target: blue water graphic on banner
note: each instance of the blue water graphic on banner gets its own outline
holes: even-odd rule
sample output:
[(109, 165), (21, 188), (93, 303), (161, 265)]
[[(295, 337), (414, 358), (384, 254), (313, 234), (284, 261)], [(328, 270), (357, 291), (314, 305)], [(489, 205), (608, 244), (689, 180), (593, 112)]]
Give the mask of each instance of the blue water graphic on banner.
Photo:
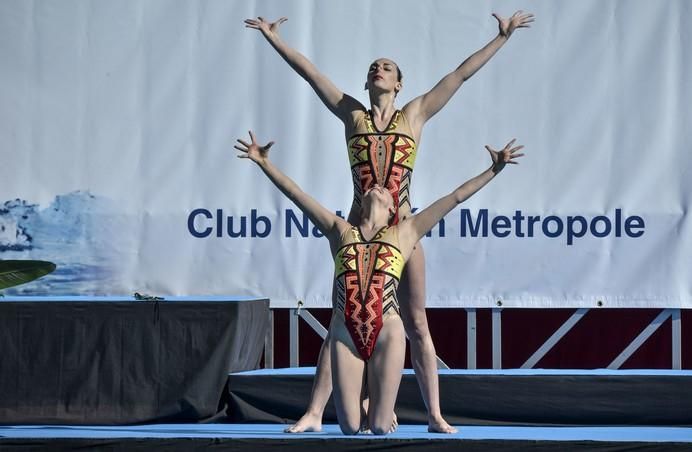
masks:
[(113, 261), (112, 237), (109, 233), (108, 217), (113, 215), (108, 200), (97, 197), (85, 191), (75, 191), (55, 198), (47, 207), (43, 208), (26, 200), (18, 199), (5, 201), (0, 209), (0, 259), (35, 259), (53, 261), (57, 266), (55, 272), (33, 282), (2, 291), (8, 295), (30, 295), (102, 294), (109, 293), (117, 263)]

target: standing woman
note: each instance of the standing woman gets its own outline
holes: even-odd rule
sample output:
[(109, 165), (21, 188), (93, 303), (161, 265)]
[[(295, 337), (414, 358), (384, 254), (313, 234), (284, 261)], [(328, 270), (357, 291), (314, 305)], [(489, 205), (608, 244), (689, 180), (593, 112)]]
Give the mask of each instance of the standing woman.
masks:
[[(283, 18), (271, 23), (261, 17), (245, 20), (246, 27), (259, 30), (278, 53), (299, 75), (307, 81), (328, 109), (344, 123), (346, 140), (353, 179), (354, 196), (348, 220), (354, 225), (360, 217), (363, 195), (375, 184), (385, 187), (392, 196), (396, 209), (392, 224), (396, 224), (411, 215), (409, 188), (418, 145), (424, 124), (444, 106), (464, 82), (483, 66), (506, 42), (516, 29), (529, 27), (534, 15), (518, 11), (508, 19), (492, 14), (498, 22), (499, 31), (497, 36), (444, 77), (428, 92), (411, 100), (400, 110), (395, 107), (395, 99), (402, 87), (402, 72), (393, 61), (383, 58), (375, 60), (368, 69), (366, 87), (369, 93), (370, 109), (340, 90), (303, 55), (286, 44), (278, 34), (279, 26), (288, 19)], [(425, 314), (425, 261), (421, 244), (417, 243), (403, 273), (398, 292), (403, 323), (411, 345), (411, 359), (428, 413), (428, 429), (432, 432), (452, 433), (457, 431), (443, 419), (440, 408), (436, 355)], [(304, 416), (286, 432), (319, 431), (325, 406), (331, 393), (330, 356), (329, 346), (322, 345), (310, 403)], [(330, 342), (331, 334), (325, 339), (325, 345)]]

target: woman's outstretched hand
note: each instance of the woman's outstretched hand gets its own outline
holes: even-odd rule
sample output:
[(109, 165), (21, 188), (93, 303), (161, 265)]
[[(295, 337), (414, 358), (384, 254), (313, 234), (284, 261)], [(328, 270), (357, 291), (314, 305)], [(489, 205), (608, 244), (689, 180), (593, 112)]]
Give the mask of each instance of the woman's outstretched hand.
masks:
[(512, 33), (518, 28), (529, 28), (531, 23), (534, 21), (534, 15), (529, 13), (524, 13), (521, 9), (512, 15), (509, 19), (503, 18), (493, 12), (492, 16), (498, 21), (499, 31), (500, 35), (509, 38)]
[(257, 142), (256, 138), (252, 131), (249, 131), (249, 134), (251, 142), (249, 144), (241, 139), (237, 139), (238, 144), (233, 146), (242, 153), (237, 155), (238, 158), (246, 158), (251, 160), (256, 163), (261, 164), (269, 160), (268, 156), (270, 148), (273, 146), (274, 142), (272, 141), (261, 147)]
[(268, 38), (274, 36), (278, 36), (278, 32), (280, 25), (289, 19), (285, 17), (282, 17), (275, 21), (270, 23), (261, 17), (257, 17), (257, 19), (248, 19), (244, 20), (246, 28), (251, 28), (256, 29), (261, 31), (264, 36)]
[(508, 143), (507, 143), (503, 149), (499, 151), (494, 150), (488, 145), (485, 146), (491, 157), (493, 164), (492, 170), (496, 174), (500, 172), (504, 168), (506, 164), (519, 164), (514, 159), (524, 156), (524, 153), (516, 153), (516, 151), (523, 149), (523, 145), (512, 147), (517, 139), (513, 139)]

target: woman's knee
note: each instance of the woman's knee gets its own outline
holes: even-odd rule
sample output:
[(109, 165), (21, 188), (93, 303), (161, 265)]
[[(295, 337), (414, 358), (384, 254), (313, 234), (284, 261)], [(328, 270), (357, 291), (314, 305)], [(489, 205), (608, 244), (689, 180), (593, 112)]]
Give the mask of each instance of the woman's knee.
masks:
[(358, 433), (360, 429), (360, 422), (354, 422), (353, 420), (349, 420), (341, 421), (340, 419), (339, 425), (341, 430), (344, 435), (354, 435)]
[(375, 435), (385, 435), (390, 433), (392, 429), (392, 422), (381, 422), (375, 421), (370, 424), (370, 428), (371, 432)]

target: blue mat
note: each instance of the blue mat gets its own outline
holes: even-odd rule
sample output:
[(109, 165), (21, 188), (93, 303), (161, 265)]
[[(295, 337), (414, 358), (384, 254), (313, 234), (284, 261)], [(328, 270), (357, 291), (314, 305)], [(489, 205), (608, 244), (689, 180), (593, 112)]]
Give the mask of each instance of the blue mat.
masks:
[(638, 442), (656, 443), (675, 442), (692, 443), (692, 428), (656, 427), (511, 427), (459, 426), (459, 432), (455, 434), (435, 434), (427, 432), (426, 426), (418, 425), (402, 425), (395, 433), (385, 436), (376, 436), (369, 434), (362, 434), (351, 436), (342, 435), (337, 425), (325, 425), (323, 431), (299, 434), (287, 434), (282, 432), (286, 425), (267, 424), (154, 424), (153, 425), (131, 426), (10, 426), (0, 427), (0, 437), (17, 439), (94, 438), (102, 439), (111, 438), (186, 438), (291, 439), (299, 440), (309, 438), (364, 440), (385, 439), (483, 440), (579, 441)]

